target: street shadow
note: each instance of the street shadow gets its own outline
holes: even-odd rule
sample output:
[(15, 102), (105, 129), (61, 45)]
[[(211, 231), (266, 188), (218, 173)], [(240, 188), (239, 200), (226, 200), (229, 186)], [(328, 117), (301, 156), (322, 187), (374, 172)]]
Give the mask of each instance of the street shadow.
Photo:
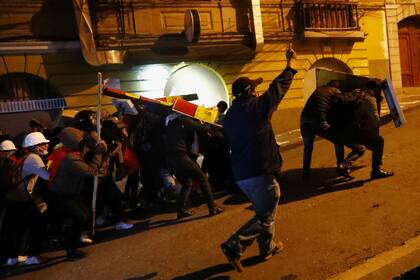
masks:
[(49, 258), (43, 258), (41, 263), (39, 265), (29, 266), (19, 265), (11, 267), (1, 267), (0, 270), (0, 277), (1, 279), (5, 279), (9, 277), (12, 277), (28, 273), (40, 270), (57, 265), (61, 263), (69, 261), (66, 257), (65, 254), (64, 256), (60, 256)]
[(127, 278), (124, 280), (145, 280), (152, 279), (157, 276), (158, 273), (156, 272), (152, 272), (154, 273), (149, 273), (145, 275), (141, 276), (139, 276)]
[[(361, 187), (367, 182), (371, 180), (368, 179), (358, 180), (353, 177), (345, 177), (341, 176), (337, 177), (336, 172), (336, 168), (315, 168), (311, 170), (311, 174), (310, 178), (304, 178), (301, 169), (293, 169), (282, 172), (281, 194), (280, 203), (286, 203), (306, 199), (327, 193)], [(362, 168), (364, 166), (355, 166), (351, 169), (356, 170)]]
[[(370, 179), (360, 180), (356, 180), (353, 176), (345, 177), (341, 176), (337, 177), (336, 168), (315, 168), (311, 169), (311, 175), (309, 179), (304, 179), (301, 169), (295, 169), (287, 170), (281, 173), (281, 183), (280, 181), (281, 194), (280, 203), (286, 203), (306, 199), (326, 193), (361, 187), (366, 183), (370, 181)], [(236, 205), (249, 203), (248, 198), (242, 193), (238, 193), (230, 196), (222, 203), (225, 205)], [(357, 170), (365, 166), (353, 166), (352, 169)], [(246, 210), (252, 210), (252, 206), (248, 206)]]
[(250, 202), (246, 195), (241, 192), (239, 192), (235, 194), (230, 196), (226, 199), (224, 200), (223, 204), (226, 205), (237, 205), (241, 204), (248, 203)]
[[(211, 280), (220, 279), (231, 279), (231, 277), (226, 275), (216, 275), (231, 271), (235, 271), (231, 264), (226, 263), (224, 264), (220, 264), (213, 266), (201, 269), (197, 271), (184, 275), (173, 278), (173, 280), (184, 280), (207, 279), (213, 279)], [(253, 256), (242, 260), (241, 263), (243, 267), (249, 267), (257, 265), (257, 264), (265, 262), (260, 256)]]
[(235, 270), (234, 269), (230, 264), (226, 263), (227, 264), (220, 264), (202, 269), (191, 273), (173, 278), (173, 280), (187, 280), (206, 279), (210, 279), (214, 280), (219, 279), (219, 280), (226, 279), (231, 279), (230, 276), (225, 275), (221, 275), (215, 276), (215, 275), (224, 273)]
[(112, 241), (112, 240), (122, 238), (129, 236), (134, 235), (138, 233), (156, 229), (159, 228), (171, 226), (178, 224), (186, 223), (198, 220), (205, 219), (211, 217), (208, 215), (196, 216), (192, 216), (188, 218), (176, 219), (176, 214), (173, 219), (165, 219), (152, 222), (149, 220), (145, 220), (135, 223), (132, 229), (120, 231), (116, 231), (114, 227), (112, 226), (105, 227), (97, 230), (95, 234), (95, 238), (94, 240), (95, 244)]
[(397, 280), (403, 280), (420, 279), (420, 265), (415, 268), (406, 272), (401, 275), (394, 278), (392, 279)]

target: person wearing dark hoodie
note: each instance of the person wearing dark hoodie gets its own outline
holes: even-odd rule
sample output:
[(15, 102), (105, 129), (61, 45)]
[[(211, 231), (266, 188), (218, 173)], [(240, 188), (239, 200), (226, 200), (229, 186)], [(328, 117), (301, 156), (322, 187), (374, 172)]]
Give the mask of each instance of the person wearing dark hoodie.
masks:
[[(51, 163), (51, 173), (49, 185), (51, 196), (49, 204), (53, 210), (57, 212), (64, 220), (64, 245), (69, 259), (73, 260), (84, 257), (85, 253), (77, 249), (82, 231), (91, 228), (92, 214), (83, 200), (80, 194), (86, 185), (86, 178), (90, 177), (103, 175), (103, 154), (107, 148), (106, 144), (102, 141), (96, 144), (97, 135), (94, 131), (84, 137), (84, 132), (72, 127), (66, 127), (59, 135), (63, 148), (55, 150), (56, 156), (56, 161)], [(92, 159), (89, 164), (84, 160), (84, 156), (87, 151), (93, 151)]]
[(224, 211), (224, 208), (218, 205), (215, 200), (211, 187), (206, 176), (196, 161), (197, 151), (193, 151), (194, 143), (198, 145), (198, 134), (206, 133), (205, 129), (200, 123), (193, 119), (174, 112), (166, 117), (165, 139), (166, 162), (169, 169), (176, 177), (182, 185), (181, 192), (178, 199), (178, 207), (177, 218), (180, 219), (193, 215), (194, 211), (187, 209), (187, 205), (192, 188), (192, 179), (197, 182), (208, 207), (210, 217), (216, 215)]

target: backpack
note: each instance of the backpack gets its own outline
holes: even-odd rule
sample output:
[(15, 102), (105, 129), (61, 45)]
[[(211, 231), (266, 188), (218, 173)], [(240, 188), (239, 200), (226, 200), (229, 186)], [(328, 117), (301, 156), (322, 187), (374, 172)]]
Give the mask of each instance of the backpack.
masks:
[(23, 164), (28, 155), (22, 156), (24, 157), (17, 158), (13, 155), (4, 160), (1, 165), (0, 172), (0, 191), (3, 196), (9, 191), (18, 186), (26, 180), (31, 178), (22, 178), (22, 174)]

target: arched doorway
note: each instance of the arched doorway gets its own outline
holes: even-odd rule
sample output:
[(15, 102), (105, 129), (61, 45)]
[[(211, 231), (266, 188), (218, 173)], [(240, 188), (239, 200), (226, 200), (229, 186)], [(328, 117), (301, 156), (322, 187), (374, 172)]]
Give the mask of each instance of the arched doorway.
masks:
[(420, 16), (413, 16), (408, 18), (407, 18), (398, 23), (398, 30), (399, 42), (400, 56), (402, 79), (402, 83), (403, 87), (416, 87), (420, 86), (420, 20)]
[[(337, 79), (341, 80), (344, 75), (353, 73), (351, 69), (348, 65), (341, 61), (335, 58), (323, 58), (313, 63), (310, 68), (305, 75), (304, 78), (303, 90), (304, 94), (304, 101), (306, 101), (316, 88), (318, 86), (328, 83), (330, 80)], [(332, 76), (331, 71), (337, 72)], [(321, 69), (327, 71), (317, 71)]]
[(329, 70), (347, 73), (352, 74), (353, 73), (349, 66), (343, 62), (335, 58), (325, 58), (318, 60), (314, 63), (311, 65), (310, 69), (317, 68), (323, 68)]
[(164, 92), (164, 96), (174, 96), (186, 94), (198, 94), (198, 100), (192, 101), (193, 103), (207, 107), (214, 107), (218, 102), (223, 100), (229, 104), (229, 99), (227, 87), (222, 77), (213, 69), (203, 64), (190, 64), (182, 67), (173, 72), (167, 81)]
[(49, 128), (54, 128), (60, 118), (63, 109), (66, 105), (65, 101), (58, 89), (47, 80), (35, 75), (21, 72), (9, 73), (0, 76), (0, 118), (1, 128), (10, 135), (17, 138), (17, 144), (20, 144), (20, 140), (29, 128), (29, 120), (36, 119), (42, 122)]

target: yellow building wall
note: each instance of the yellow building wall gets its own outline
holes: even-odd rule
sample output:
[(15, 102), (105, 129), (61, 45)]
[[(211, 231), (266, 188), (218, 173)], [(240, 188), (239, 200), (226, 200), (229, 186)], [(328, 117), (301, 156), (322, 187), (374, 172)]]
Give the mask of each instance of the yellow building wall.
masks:
[[(95, 108), (97, 103), (97, 72), (102, 71), (104, 78), (111, 77), (121, 79), (121, 89), (135, 91), (146, 90), (147, 81), (139, 81), (135, 71), (132, 67), (122, 65), (94, 67), (87, 64), (80, 53), (64, 53), (62, 54), (52, 54), (41, 56), (4, 56), (0, 68), (0, 74), (8, 72), (27, 72), (49, 80), (53, 85), (57, 87), (66, 99), (69, 109), (79, 110), (83, 108)], [(303, 87), (306, 72), (316, 60), (329, 57), (337, 59), (347, 64), (356, 75), (369, 75), (366, 44), (362, 43), (349, 44), (345, 42), (332, 42), (327, 48), (319, 42), (295, 42), (294, 47), (298, 53), (298, 58), (294, 66), (298, 71), (288, 93), (280, 105), (281, 110), (274, 115), (274, 126), (277, 133), (297, 127), (300, 111), (304, 104)], [(227, 85), (229, 91), (231, 91), (231, 85), (235, 79), (241, 76), (248, 76), (252, 78), (262, 77), (265, 81), (257, 88), (262, 92), (268, 88), (270, 82), (284, 69), (286, 62), (284, 55), (288, 42), (282, 43), (267, 43), (261, 52), (257, 53), (252, 60), (234, 61), (200, 61), (216, 70), (222, 77)], [(103, 101), (105, 109), (110, 112), (114, 111), (110, 98), (104, 96)], [(287, 110), (286, 117), (279, 112)]]
[(360, 24), (362, 29), (367, 35), (365, 40), (365, 44), (367, 48), (368, 59), (370, 76), (379, 78), (383, 79), (390, 76), (389, 69), (389, 55), (387, 35), (385, 16), (385, 11), (367, 11), (365, 15), (361, 19)]

